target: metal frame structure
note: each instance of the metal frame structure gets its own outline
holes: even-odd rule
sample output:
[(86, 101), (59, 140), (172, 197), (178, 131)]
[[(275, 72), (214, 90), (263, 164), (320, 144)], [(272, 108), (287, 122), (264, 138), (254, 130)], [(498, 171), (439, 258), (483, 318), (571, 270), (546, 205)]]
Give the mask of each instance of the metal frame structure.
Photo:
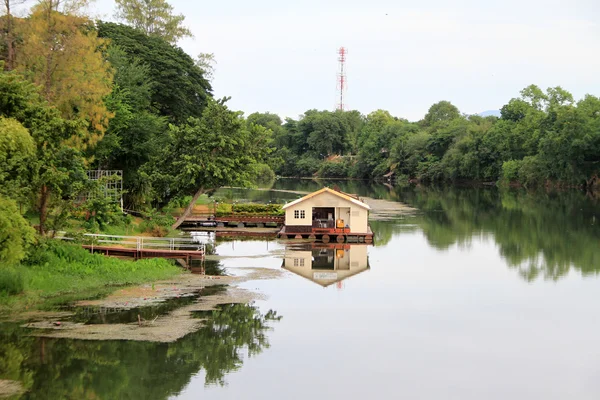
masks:
[[(109, 199), (114, 203), (118, 203), (123, 210), (123, 199), (122, 195), (123, 191), (123, 170), (87, 170), (87, 174), (89, 181), (99, 181), (105, 179), (103, 186), (100, 191), (103, 195), (103, 197)], [(83, 200), (96, 198), (97, 194), (94, 192), (89, 192), (79, 197), (82, 202)]]
[(346, 58), (348, 52), (345, 47), (340, 47), (338, 51), (339, 71), (337, 75), (337, 86), (338, 90), (339, 102), (337, 105), (337, 110), (345, 111), (346, 105), (344, 101), (344, 97), (347, 86), (347, 80), (345, 68)]

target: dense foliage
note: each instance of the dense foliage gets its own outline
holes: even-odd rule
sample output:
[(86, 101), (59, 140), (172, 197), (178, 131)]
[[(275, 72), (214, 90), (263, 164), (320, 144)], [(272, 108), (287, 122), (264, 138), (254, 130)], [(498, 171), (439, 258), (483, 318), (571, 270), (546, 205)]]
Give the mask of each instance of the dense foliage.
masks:
[(582, 185), (593, 186), (600, 173), (600, 99), (590, 95), (576, 103), (572, 95), (559, 87), (550, 88), (545, 92), (533, 85), (523, 89), (520, 97), (510, 100), (502, 109), (500, 118), (461, 114), (455, 106), (445, 100), (434, 104), (421, 121), (413, 122), (394, 117), (388, 111), (378, 110), (364, 117), (355, 111), (346, 112), (309, 110), (298, 120), (287, 119), (284, 123), (273, 114), (253, 114), (248, 118), (273, 130), (277, 151), (273, 154), (284, 161), (275, 167), (278, 174), (286, 176), (307, 176), (381, 179), (393, 176), (424, 181), (464, 181), (495, 182), (501, 180), (532, 186), (550, 183), (567, 186)]
[(10, 265), (15, 264), (25, 258), (27, 247), (33, 242), (34, 234), (33, 230), (19, 214), (17, 206), (15, 202), (9, 199), (0, 196), (0, 264)]

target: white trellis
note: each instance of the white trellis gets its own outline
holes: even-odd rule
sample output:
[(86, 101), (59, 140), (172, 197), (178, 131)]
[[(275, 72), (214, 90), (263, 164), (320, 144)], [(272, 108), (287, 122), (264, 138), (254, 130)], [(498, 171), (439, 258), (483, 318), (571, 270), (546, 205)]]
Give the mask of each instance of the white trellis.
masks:
[(122, 196), (123, 190), (123, 170), (88, 170), (87, 173), (88, 179), (92, 181), (101, 181), (99, 190), (87, 193), (84, 194), (82, 200), (93, 199), (101, 196), (106, 199), (110, 199), (111, 202), (118, 203), (123, 210), (123, 200)]

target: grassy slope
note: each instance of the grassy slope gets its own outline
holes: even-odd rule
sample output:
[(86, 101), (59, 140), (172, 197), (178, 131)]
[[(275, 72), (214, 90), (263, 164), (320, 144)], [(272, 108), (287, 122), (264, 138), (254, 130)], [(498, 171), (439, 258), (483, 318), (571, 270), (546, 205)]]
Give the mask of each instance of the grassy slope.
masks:
[(19, 283), (3, 282), (3, 274), (0, 274), (0, 309), (15, 308), (20, 308), (40, 303), (57, 296), (89, 292), (112, 286), (135, 284), (165, 279), (181, 273), (181, 269), (168, 260), (160, 259), (151, 259), (136, 261), (123, 260), (99, 255), (93, 255), (78, 246), (57, 242), (47, 242), (32, 251), (26, 263), (13, 269), (13, 282), (15, 273), (19, 278), (24, 288), (23, 294), (15, 295), (9, 295), (1, 292), (3, 287), (19, 285)]

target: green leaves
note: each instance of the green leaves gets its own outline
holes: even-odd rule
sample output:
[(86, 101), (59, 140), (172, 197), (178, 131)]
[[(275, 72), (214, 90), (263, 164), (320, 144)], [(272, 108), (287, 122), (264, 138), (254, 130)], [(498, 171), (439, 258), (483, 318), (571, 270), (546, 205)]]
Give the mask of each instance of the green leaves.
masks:
[(0, 268), (10, 265), (15, 265), (25, 257), (25, 252), (28, 246), (33, 243), (34, 237), (34, 231), (20, 214), (15, 202), (0, 195)]
[[(141, 74), (146, 85), (145, 90), (150, 89), (152, 107), (157, 111), (159, 115), (168, 117), (170, 121), (176, 124), (183, 124), (191, 117), (200, 117), (202, 111), (211, 95), (211, 85), (204, 77), (202, 69), (196, 65), (195, 60), (187, 54), (180, 48), (173, 45), (163, 38), (158, 36), (149, 36), (140, 31), (124, 25), (106, 22), (98, 22), (98, 37), (110, 39), (112, 46), (116, 46), (125, 53), (130, 65), (129, 78), (124, 74), (116, 78), (118, 84), (122, 87), (128, 87), (130, 91), (136, 86), (128, 83), (139, 82)], [(111, 56), (111, 62), (122, 55), (118, 56), (113, 52)], [(119, 65), (124, 65), (122, 60)]]
[(31, 177), (29, 173), (29, 167), (35, 154), (35, 147), (34, 142), (27, 129), (14, 119), (0, 117), (0, 193), (16, 198), (22, 198), (26, 196)]
[(116, 17), (127, 22), (128, 24), (150, 36), (157, 36), (162, 38), (168, 42), (173, 44), (183, 37), (192, 37), (191, 31), (183, 25), (185, 15), (174, 15), (172, 6), (164, 0), (116, 0), (117, 8)]
[(256, 162), (257, 153), (251, 130), (247, 129), (240, 114), (229, 110), (222, 101), (210, 101), (200, 118), (190, 118), (183, 126), (169, 125), (168, 142), (162, 150), (144, 170), (154, 187), (156, 197), (162, 204), (172, 197), (193, 194), (200, 188), (209, 189), (228, 185), (251, 186), (252, 166)]

